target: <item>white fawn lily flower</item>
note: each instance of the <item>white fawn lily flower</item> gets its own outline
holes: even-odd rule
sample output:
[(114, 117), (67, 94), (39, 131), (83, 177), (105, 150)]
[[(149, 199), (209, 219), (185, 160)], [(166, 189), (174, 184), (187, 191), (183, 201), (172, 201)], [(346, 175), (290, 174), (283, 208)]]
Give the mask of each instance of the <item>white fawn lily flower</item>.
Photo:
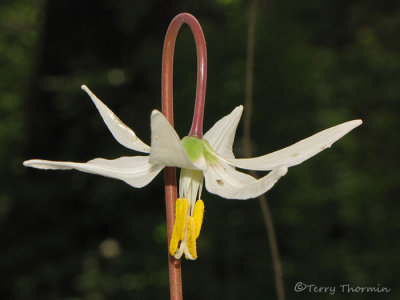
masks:
[[(72, 169), (122, 180), (134, 187), (139, 188), (148, 184), (165, 166), (172, 166), (181, 168), (179, 184), (179, 198), (176, 203), (176, 217), (170, 245), (170, 254), (179, 259), (184, 253), (187, 259), (197, 259), (196, 241), (201, 229), (204, 210), (204, 204), (201, 198), (204, 178), (206, 189), (211, 193), (230, 199), (244, 199), (255, 198), (272, 188), (279, 178), (285, 175), (289, 167), (299, 164), (327, 148), (354, 128), (362, 124), (361, 120), (349, 121), (322, 131), (283, 149), (259, 157), (242, 159), (235, 158), (232, 150), (236, 129), (243, 110), (243, 106), (236, 107), (231, 113), (220, 120), (204, 135), (203, 139), (191, 136), (185, 137), (181, 140), (174, 129), (160, 112), (154, 109), (151, 115), (151, 147), (146, 144), (85, 86), (81, 87), (91, 98), (108, 128), (116, 140), (125, 147), (140, 152), (146, 153), (150, 155), (122, 157), (111, 160), (98, 158), (82, 163), (34, 159), (25, 161), (23, 165), (40, 169), (56, 169), (65, 170)], [(235, 167), (252, 170), (271, 171), (260, 180), (236, 170)]]

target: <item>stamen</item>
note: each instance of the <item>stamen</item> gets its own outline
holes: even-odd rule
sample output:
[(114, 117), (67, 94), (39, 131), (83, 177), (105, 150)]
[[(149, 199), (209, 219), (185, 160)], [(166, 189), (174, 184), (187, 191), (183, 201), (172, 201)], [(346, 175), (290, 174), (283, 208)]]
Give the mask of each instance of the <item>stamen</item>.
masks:
[(190, 259), (196, 259), (197, 257), (196, 238), (196, 222), (194, 218), (195, 217), (189, 217), (188, 224), (188, 231), (187, 244), (188, 250), (190, 254), (193, 257)]
[(189, 207), (189, 203), (187, 199), (183, 198), (178, 198), (176, 201), (175, 219), (174, 226), (170, 242), (170, 251), (171, 255), (175, 254), (178, 248), (180, 241), (184, 240), (185, 236), (185, 232), (187, 216), (188, 211)]
[(204, 210), (204, 203), (201, 199), (196, 201), (192, 211), (192, 216), (189, 215), (189, 200), (185, 198), (178, 198), (176, 201), (175, 220), (169, 248), (171, 255), (178, 259), (185, 253), (185, 258), (193, 260), (197, 259), (197, 254), (196, 239), (198, 238), (202, 225)]
[(202, 226), (204, 211), (204, 203), (202, 200), (198, 200), (195, 204), (193, 213), (193, 217), (195, 221), (196, 225), (195, 238), (197, 239), (200, 233), (201, 228)]

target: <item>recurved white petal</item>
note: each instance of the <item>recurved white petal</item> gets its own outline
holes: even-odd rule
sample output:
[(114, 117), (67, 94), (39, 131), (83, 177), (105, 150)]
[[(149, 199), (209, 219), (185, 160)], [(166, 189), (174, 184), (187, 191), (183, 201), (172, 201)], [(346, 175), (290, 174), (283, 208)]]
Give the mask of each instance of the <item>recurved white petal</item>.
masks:
[(212, 148), (220, 155), (227, 158), (234, 158), (234, 153), (233, 155), (232, 148), (233, 144), (237, 127), (243, 111), (243, 107), (244, 106), (240, 105), (233, 110), (230, 114), (224, 117), (214, 124), (214, 126), (205, 133), (204, 137), (209, 143)]
[(162, 113), (154, 109), (151, 115), (151, 141), (150, 162), (154, 164), (158, 164), (166, 166), (172, 166), (189, 169), (202, 170), (206, 168), (206, 164), (203, 156), (198, 162), (192, 162), (187, 155), (180, 139), (173, 127), (169, 123)]
[(104, 176), (122, 180), (134, 187), (140, 188), (148, 184), (163, 168), (163, 166), (150, 164), (149, 161), (149, 156), (136, 156), (132, 157), (121, 157), (113, 160), (109, 160), (98, 158), (91, 160), (86, 163), (65, 162), (59, 161), (53, 161), (34, 159), (23, 162), (24, 166), (42, 169), (64, 170), (75, 169), (80, 171)]
[(237, 167), (246, 169), (259, 170), (272, 170), (282, 166), (287, 167), (293, 166), (299, 164), (327, 148), (331, 147), (331, 145), (353, 129), (362, 124), (362, 120), (352, 120), (330, 128), (313, 135), (310, 137), (302, 140), (290, 146), (263, 156), (252, 158), (243, 159), (221, 158), (225, 161)]
[(229, 199), (241, 199), (243, 200), (257, 197), (271, 189), (280, 177), (284, 176), (287, 172), (287, 168), (281, 167), (273, 170), (267, 175), (257, 180), (253, 177), (244, 173), (238, 171), (228, 165), (222, 163), (220, 164), (211, 166), (204, 172), (206, 189), (210, 192)]
[(128, 148), (134, 150), (141, 152), (148, 153), (150, 152), (150, 147), (139, 139), (134, 132), (115, 115), (105, 104), (96, 97), (86, 85), (82, 85), (81, 87), (90, 97), (94, 103), (105, 123), (108, 128), (114, 137), (119, 143)]

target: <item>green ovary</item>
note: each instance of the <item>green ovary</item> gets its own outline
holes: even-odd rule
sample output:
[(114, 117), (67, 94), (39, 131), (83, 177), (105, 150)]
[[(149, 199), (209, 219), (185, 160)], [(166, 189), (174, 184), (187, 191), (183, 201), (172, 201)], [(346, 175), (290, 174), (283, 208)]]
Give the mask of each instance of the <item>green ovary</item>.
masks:
[(213, 150), (209, 144), (207, 140), (201, 139), (199, 139), (195, 137), (189, 136), (187, 136), (182, 139), (182, 143), (185, 150), (190, 160), (194, 162), (198, 161), (201, 157), (202, 155), (208, 163), (210, 162), (214, 162), (218, 159), (212, 154)]

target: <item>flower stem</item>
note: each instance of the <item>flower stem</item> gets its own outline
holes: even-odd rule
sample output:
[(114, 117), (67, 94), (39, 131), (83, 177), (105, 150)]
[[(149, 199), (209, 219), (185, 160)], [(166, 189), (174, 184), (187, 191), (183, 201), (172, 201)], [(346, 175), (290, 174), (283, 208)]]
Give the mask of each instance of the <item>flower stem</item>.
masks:
[[(258, 0), (252, 0), (250, 5), (249, 14), (249, 23), (248, 32), (247, 51), (246, 74), (245, 103), (246, 111), (244, 117), (244, 130), (243, 137), (244, 151), (246, 156), (251, 157), (252, 153), (250, 137), (250, 128), (252, 107), (253, 89), (253, 79), (254, 57), (254, 46), (255, 24)], [(275, 279), (275, 284), (278, 300), (284, 300), (285, 298), (282, 270), (278, 246), (273, 222), (267, 199), (264, 193), (258, 197), (263, 218), (267, 231), (274, 271)], [(256, 171), (249, 171), (252, 176), (257, 177)]]
[[(168, 246), (169, 250), (169, 244), (171, 239), (174, 222), (175, 214), (175, 205), (177, 197), (176, 171), (176, 167), (166, 167), (164, 171), (165, 185), (165, 196), (166, 208), (167, 224)], [(172, 300), (181, 300), (183, 296), (182, 295), (182, 284), (181, 267), (181, 263), (180, 259), (176, 259), (172, 256), (168, 250), (169, 276), (170, 298)]]
[(181, 26), (185, 23), (189, 26), (193, 34), (195, 40), (197, 56), (197, 81), (196, 92), (195, 107), (191, 129), (188, 135), (202, 138), (203, 134), (203, 123), (204, 109), (206, 90), (207, 68), (207, 54), (205, 38), (201, 27), (195, 17), (187, 13), (178, 14), (171, 22), (165, 38), (164, 45), (162, 68), (162, 94), (163, 112), (167, 119), (173, 124), (173, 97), (173, 62), (175, 43), (178, 32)]
[[(181, 13), (172, 20), (167, 31), (164, 43), (162, 62), (162, 112), (173, 127), (174, 122), (173, 111), (173, 61), (175, 44), (177, 35), (180, 28), (184, 23), (188, 24), (192, 31), (195, 39), (197, 54), (197, 86), (196, 93), (195, 108), (192, 125), (189, 135), (202, 138), (203, 132), (203, 122), (206, 86), (207, 62), (206, 45), (204, 35), (200, 25), (196, 19), (191, 15), (187, 13)], [(176, 168), (172, 167), (165, 167), (165, 195), (167, 223), (168, 245), (171, 239), (175, 216), (175, 205), (177, 197)], [(177, 300), (182, 299), (182, 287), (181, 262), (169, 254), (169, 271), (170, 293), (170, 299)]]

